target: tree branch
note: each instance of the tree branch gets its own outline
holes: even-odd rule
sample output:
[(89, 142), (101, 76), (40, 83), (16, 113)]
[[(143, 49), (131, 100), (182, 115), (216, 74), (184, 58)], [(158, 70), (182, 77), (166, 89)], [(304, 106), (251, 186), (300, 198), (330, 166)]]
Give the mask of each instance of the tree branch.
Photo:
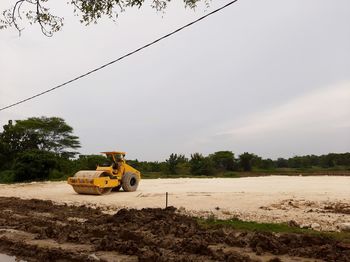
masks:
[[(0, 29), (5, 29), (9, 27), (13, 27), (18, 31), (20, 36), (23, 29), (20, 25), (18, 21), (25, 23), (24, 19), (21, 14), (22, 10), (26, 15), (25, 17), (28, 23), (31, 25), (37, 22), (39, 24), (41, 31), (45, 36), (50, 37), (62, 28), (63, 24), (63, 18), (55, 15), (51, 13), (49, 8), (44, 5), (50, 0), (17, 0), (13, 7), (3, 11), (2, 17), (0, 17)], [(139, 8), (143, 6), (146, 0), (69, 0), (68, 4), (72, 5), (74, 9), (74, 12), (78, 11), (80, 17), (80, 22), (86, 25), (97, 22), (101, 17), (107, 17), (115, 21), (119, 13), (124, 11), (128, 8), (136, 7)], [(151, 7), (158, 11), (162, 11), (166, 9), (167, 5), (171, 0), (149, 0)], [(185, 7), (195, 8), (198, 2), (202, 1), (207, 5), (210, 0), (183, 0)]]

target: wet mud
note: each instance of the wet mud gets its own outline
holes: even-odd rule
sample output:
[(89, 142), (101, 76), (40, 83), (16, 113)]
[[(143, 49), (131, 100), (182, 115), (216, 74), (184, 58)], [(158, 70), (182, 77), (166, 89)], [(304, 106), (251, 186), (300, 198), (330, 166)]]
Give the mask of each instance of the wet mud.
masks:
[(84, 206), (57, 205), (50, 201), (34, 200), (25, 200), (17, 198), (0, 198), (0, 252), (16, 256), (27, 261), (350, 261), (350, 244), (326, 237), (301, 234), (280, 234), (240, 231), (222, 226), (213, 228), (206, 228), (199, 224), (195, 218), (178, 213), (175, 208), (170, 207), (166, 209), (122, 209), (114, 214), (105, 214), (101, 209)]

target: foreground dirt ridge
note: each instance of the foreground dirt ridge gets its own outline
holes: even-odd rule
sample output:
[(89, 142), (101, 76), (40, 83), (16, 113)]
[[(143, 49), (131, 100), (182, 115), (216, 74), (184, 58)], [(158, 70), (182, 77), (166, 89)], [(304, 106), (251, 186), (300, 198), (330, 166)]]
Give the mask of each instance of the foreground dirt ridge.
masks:
[(0, 200), (0, 251), (9, 254), (24, 258), (29, 261), (196, 261), (335, 261), (350, 261), (350, 245), (345, 243), (322, 237), (290, 234), (276, 234), (252, 232), (240, 232), (236, 230), (222, 227), (211, 229), (206, 229), (199, 225), (197, 219), (177, 213), (175, 208), (159, 209), (121, 209), (115, 214), (111, 215), (103, 213), (99, 208), (96, 209), (84, 206), (77, 207), (65, 205), (57, 205), (50, 201), (34, 200), (25, 200), (17, 198), (2, 198)]

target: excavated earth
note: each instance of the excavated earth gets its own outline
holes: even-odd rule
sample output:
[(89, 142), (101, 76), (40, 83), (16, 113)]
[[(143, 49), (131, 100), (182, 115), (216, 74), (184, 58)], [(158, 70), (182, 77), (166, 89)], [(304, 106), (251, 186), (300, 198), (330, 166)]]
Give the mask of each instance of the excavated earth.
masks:
[(196, 218), (178, 213), (175, 208), (122, 209), (114, 214), (105, 214), (98, 208), (93, 208), (85, 206), (70, 206), (66, 204), (57, 205), (50, 201), (0, 197), (0, 253), (5, 253), (27, 261), (350, 261), (350, 244), (321, 236), (284, 233), (277, 234), (256, 232), (245, 232), (222, 226), (216, 227), (205, 227), (198, 223)]

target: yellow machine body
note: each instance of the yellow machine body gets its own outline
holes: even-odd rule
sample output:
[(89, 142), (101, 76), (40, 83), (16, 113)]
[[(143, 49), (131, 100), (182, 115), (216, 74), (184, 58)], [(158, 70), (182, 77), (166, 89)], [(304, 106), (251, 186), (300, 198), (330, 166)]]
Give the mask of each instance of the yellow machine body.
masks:
[(110, 160), (111, 164), (106, 166), (97, 166), (96, 170), (82, 170), (77, 172), (73, 177), (69, 177), (67, 182), (71, 185), (76, 192), (80, 194), (95, 194), (99, 195), (108, 193), (112, 191), (113, 189), (117, 191), (122, 187), (124, 191), (134, 191), (137, 189), (139, 181), (141, 180), (141, 173), (137, 170), (126, 163), (124, 158), (126, 153), (122, 152), (113, 151), (111, 152), (103, 152), (107, 157)]

